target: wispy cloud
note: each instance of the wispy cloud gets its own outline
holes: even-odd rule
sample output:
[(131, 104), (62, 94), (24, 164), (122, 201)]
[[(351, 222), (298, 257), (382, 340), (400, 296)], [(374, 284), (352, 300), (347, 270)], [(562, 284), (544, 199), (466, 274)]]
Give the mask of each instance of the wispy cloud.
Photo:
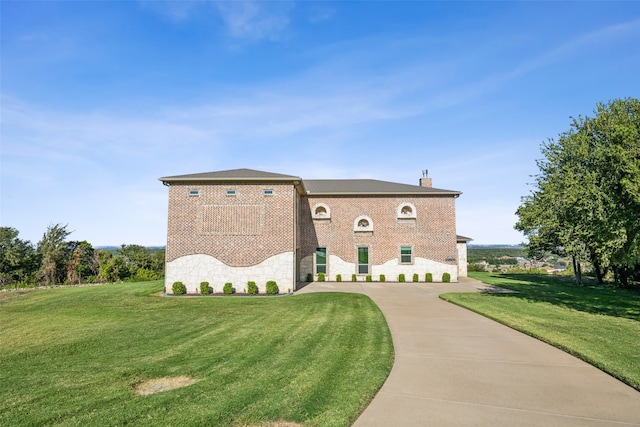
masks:
[[(162, 1), (150, 0), (140, 0), (142, 7), (156, 12), (176, 22), (182, 22), (194, 19), (200, 19), (204, 16), (213, 18), (215, 14), (220, 18), (229, 36), (236, 39), (255, 41), (262, 40), (277, 40), (282, 37), (291, 21), (291, 13), (295, 6), (294, 1), (227, 0)], [(322, 18), (326, 20), (329, 16), (326, 11)]]
[(290, 13), (294, 6), (294, 2), (288, 1), (267, 2), (265, 1), (216, 1), (215, 6), (223, 19), (230, 35), (237, 38), (243, 38), (253, 40), (265, 39), (272, 40), (276, 40), (282, 36), (282, 32), (286, 29), (290, 22)]

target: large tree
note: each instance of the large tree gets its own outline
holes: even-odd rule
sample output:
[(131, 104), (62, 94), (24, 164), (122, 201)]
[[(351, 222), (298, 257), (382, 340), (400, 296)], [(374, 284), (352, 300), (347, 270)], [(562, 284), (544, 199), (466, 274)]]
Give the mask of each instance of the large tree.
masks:
[(40, 263), (40, 259), (33, 245), (29, 241), (18, 239), (19, 231), (10, 227), (0, 227), (0, 287), (4, 287), (13, 283), (30, 281), (32, 277), (37, 270)]
[(57, 224), (50, 225), (37, 246), (37, 250), (42, 258), (39, 274), (41, 279), (45, 285), (54, 285), (64, 281), (66, 277), (66, 265), (67, 255), (65, 251), (67, 247), (65, 240), (71, 232), (67, 230), (67, 225)]
[(608, 269), (612, 269), (625, 287), (633, 279), (638, 280), (640, 270), (640, 100), (629, 98), (596, 105), (595, 117), (580, 117), (573, 119), (568, 131), (560, 134), (557, 141), (551, 139), (542, 145), (543, 159), (536, 161), (541, 173), (536, 174), (533, 193), (523, 198), (523, 202), (517, 211), (519, 219), (515, 227), (529, 237), (529, 251), (533, 253), (547, 250), (573, 256), (577, 282), (581, 284), (580, 265), (583, 260), (591, 261), (600, 282)]

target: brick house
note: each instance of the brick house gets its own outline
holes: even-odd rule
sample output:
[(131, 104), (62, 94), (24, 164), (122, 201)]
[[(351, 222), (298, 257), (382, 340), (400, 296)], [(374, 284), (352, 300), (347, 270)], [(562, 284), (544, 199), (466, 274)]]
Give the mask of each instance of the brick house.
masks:
[(324, 273), (328, 281), (341, 275), (343, 281), (364, 280), (369, 274), (375, 282), (384, 274), (387, 281), (398, 281), (398, 274), (404, 274), (409, 282), (415, 272), (423, 282), (427, 273), (431, 273), (434, 281), (441, 281), (443, 272), (449, 273), (452, 281), (466, 274), (466, 263), (459, 270), (460, 258), (466, 260), (466, 242), (471, 239), (456, 235), (455, 200), (461, 192), (432, 188), (430, 178), (422, 177), (418, 186), (367, 179), (343, 180), (303, 180), (299, 177), (246, 169), (163, 177), (159, 178), (169, 189), (165, 288), (170, 293), (172, 282), (182, 281), (190, 292), (197, 292), (200, 282), (207, 280), (217, 293), (226, 282), (232, 282), (237, 291), (243, 292), (248, 281), (255, 281), (263, 294), (267, 280), (276, 280), (281, 292), (292, 291), (311, 274)]

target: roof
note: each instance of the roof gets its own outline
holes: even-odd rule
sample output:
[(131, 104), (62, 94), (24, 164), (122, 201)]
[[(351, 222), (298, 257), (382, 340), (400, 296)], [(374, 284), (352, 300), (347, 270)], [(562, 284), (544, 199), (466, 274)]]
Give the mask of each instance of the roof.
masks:
[(301, 177), (273, 173), (248, 169), (234, 169), (230, 170), (190, 174), (184, 175), (170, 176), (159, 178), (163, 183), (180, 182), (207, 181), (286, 181), (290, 182), (297, 181), (301, 181)]
[(461, 192), (434, 188), (369, 179), (339, 179), (335, 180), (304, 180), (308, 195), (451, 195), (456, 196), (461, 194)]
[(437, 195), (458, 196), (462, 192), (433, 188), (369, 179), (303, 180), (299, 177), (249, 169), (235, 169), (222, 171), (170, 176), (159, 178), (166, 185), (173, 183), (202, 182), (289, 182), (296, 186), (299, 193), (303, 195), (325, 196), (370, 195)]

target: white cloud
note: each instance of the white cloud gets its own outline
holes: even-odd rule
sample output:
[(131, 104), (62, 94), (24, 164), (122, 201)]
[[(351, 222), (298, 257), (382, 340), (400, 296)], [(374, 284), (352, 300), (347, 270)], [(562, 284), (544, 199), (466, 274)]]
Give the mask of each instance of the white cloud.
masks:
[(214, 3), (223, 20), (231, 36), (238, 38), (244, 38), (252, 40), (266, 39), (271, 40), (275, 40), (281, 37), (282, 33), (290, 23), (290, 11), (294, 8), (294, 3), (289, 1), (265, 2), (267, 1), (218, 1)]

